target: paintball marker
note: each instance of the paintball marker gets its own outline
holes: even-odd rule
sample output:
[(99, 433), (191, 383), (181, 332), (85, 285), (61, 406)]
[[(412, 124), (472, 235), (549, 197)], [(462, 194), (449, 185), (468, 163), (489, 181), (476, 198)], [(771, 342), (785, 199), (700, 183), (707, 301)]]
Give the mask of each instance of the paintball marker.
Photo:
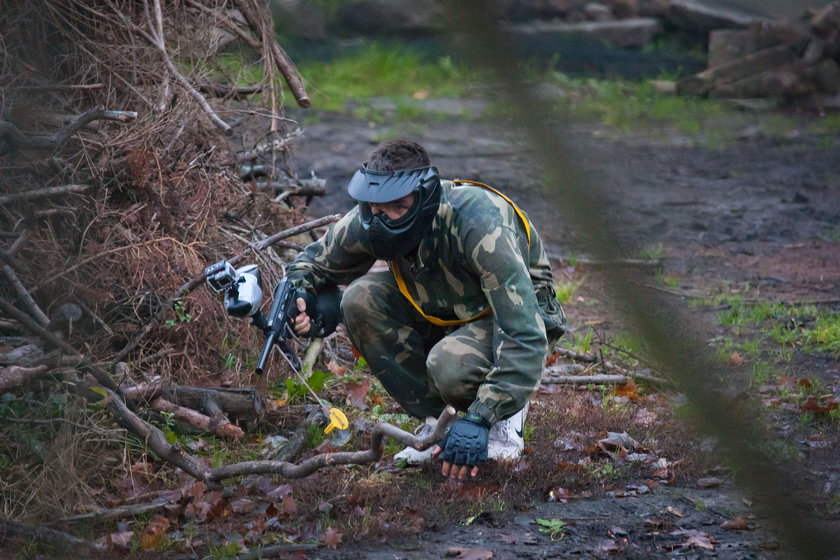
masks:
[[(301, 368), (300, 360), (287, 344), (287, 338), (295, 336), (291, 324), (294, 318), (299, 313), (296, 303), (298, 292), (291, 284), (288, 279), (284, 278), (275, 289), (272, 306), (267, 317), (260, 315), (261, 323), (254, 319), (254, 324), (266, 334), (266, 341), (255, 370), (257, 374), (262, 374), (273, 345), (277, 344), (295, 371), (299, 372)], [(308, 309), (312, 299), (302, 295), (307, 302)]]
[(260, 272), (256, 265), (247, 265), (235, 270), (228, 261), (221, 261), (205, 268), (206, 282), (213, 291), (224, 294), (224, 308), (229, 315), (240, 318), (251, 317), (253, 325), (263, 331), (267, 338), (256, 368), (256, 374), (262, 374), (273, 345), (277, 344), (296, 372), (301, 368), (301, 362), (286, 341), (294, 335), (290, 322), (298, 313), (296, 303), (297, 291), (291, 285), (287, 279), (283, 279), (276, 288), (271, 309), (267, 318), (259, 309), (262, 298), (262, 284)]

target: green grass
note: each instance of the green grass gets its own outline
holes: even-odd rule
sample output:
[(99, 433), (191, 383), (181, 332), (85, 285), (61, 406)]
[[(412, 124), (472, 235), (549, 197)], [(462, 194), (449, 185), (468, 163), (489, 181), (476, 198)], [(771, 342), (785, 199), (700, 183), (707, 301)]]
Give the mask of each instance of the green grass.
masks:
[(698, 134), (703, 131), (708, 120), (724, 113), (723, 106), (717, 101), (684, 96), (676, 96), (658, 91), (652, 82), (634, 82), (622, 80), (609, 80), (577, 79), (555, 72), (551, 76), (554, 83), (573, 93), (569, 96), (572, 104), (570, 108), (575, 114), (599, 118), (603, 123), (625, 132), (641, 126), (648, 127), (652, 124), (672, 127), (681, 132), (691, 134)]
[[(299, 68), (307, 83), (315, 108), (330, 110), (341, 110), (349, 99), (362, 100), (377, 97), (462, 97), (466, 91), (466, 78), (463, 71), (448, 57), (430, 58), (408, 48), (380, 43), (373, 43), (354, 52), (327, 62), (309, 62), (301, 64)], [(400, 109), (406, 113), (412, 111), (404, 106)]]
[(727, 362), (736, 351), (747, 361), (751, 371), (751, 384), (755, 386), (772, 380), (793, 357), (795, 351), (829, 356), (835, 358), (840, 357), (840, 314), (830, 308), (804, 304), (787, 304), (768, 302), (756, 302), (745, 300), (743, 291), (734, 291), (723, 297), (719, 296), (710, 301), (728, 303), (729, 308), (718, 314), (718, 323), (728, 328), (732, 335), (716, 339), (719, 358)]
[(579, 278), (581, 279), (556, 283), (555, 287), (556, 298), (560, 304), (567, 304), (572, 301), (581, 285), (585, 282), (585, 278)]

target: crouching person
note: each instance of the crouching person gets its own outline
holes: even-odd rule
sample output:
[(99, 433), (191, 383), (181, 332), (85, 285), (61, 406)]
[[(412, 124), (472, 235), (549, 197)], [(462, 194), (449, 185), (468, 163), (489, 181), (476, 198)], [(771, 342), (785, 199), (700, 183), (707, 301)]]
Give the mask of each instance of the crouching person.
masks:
[[(394, 457), (415, 464), (440, 456), (443, 475), (461, 479), (477, 474), (485, 459), (517, 459), (524, 449), (523, 430), (529, 401), (539, 384), (547, 351), (563, 332), (565, 317), (555, 295), (550, 265), (539, 236), (525, 215), (510, 199), (486, 185), (465, 181), (441, 180), (426, 150), (416, 143), (399, 140), (378, 145), (351, 179), (347, 191), (358, 203), (319, 240), (309, 245), (287, 269), (288, 276), (297, 288), (315, 294), (345, 284), (340, 311), (350, 339), (389, 394), (410, 414), (425, 421), (422, 430), (433, 430), (435, 420), (447, 404), (463, 412), (440, 444), (422, 452), (409, 447)], [(297, 300), (300, 314), (295, 320), (295, 332), (305, 335), (311, 327), (303, 298)], [(376, 259), (387, 260), (390, 271), (369, 271)]]

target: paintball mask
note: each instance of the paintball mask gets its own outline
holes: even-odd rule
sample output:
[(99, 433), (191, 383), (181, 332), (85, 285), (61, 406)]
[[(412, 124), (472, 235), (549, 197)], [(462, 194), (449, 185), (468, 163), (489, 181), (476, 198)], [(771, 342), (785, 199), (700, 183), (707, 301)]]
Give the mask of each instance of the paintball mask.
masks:
[[(428, 232), (439, 207), (441, 187), (437, 169), (431, 166), (413, 169), (389, 171), (373, 171), (363, 164), (352, 178), (348, 186), (348, 194), (358, 202), (362, 225), (366, 232), (375, 256), (384, 260), (392, 260), (411, 251), (418, 246), (424, 234)], [(383, 214), (373, 214), (369, 203), (382, 203), (394, 201), (412, 193), (416, 194), (410, 210), (394, 221)]]

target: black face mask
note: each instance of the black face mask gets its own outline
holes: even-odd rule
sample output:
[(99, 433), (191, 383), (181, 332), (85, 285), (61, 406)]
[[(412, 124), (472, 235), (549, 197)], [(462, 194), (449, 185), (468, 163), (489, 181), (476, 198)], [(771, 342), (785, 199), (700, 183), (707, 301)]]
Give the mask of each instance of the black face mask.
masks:
[[(354, 176), (348, 189), (351, 195), (359, 201), (359, 208), (362, 225), (366, 231), (374, 254), (378, 259), (393, 260), (408, 253), (416, 248), (425, 234), (431, 230), (431, 225), (439, 207), (441, 186), (437, 170), (433, 167), (387, 172), (370, 171), (364, 165)], [(410, 209), (398, 219), (392, 220), (383, 214), (374, 215), (371, 211), (369, 203), (390, 202), (412, 193), (416, 196)]]

